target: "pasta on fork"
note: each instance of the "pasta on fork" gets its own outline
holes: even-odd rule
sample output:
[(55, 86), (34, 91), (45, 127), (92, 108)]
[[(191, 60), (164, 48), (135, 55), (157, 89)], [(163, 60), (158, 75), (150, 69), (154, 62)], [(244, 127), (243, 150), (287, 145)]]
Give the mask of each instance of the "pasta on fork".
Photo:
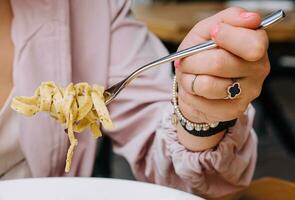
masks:
[[(75, 147), (78, 145), (78, 141), (75, 136), (75, 133), (80, 133), (89, 127), (95, 139), (102, 136), (101, 131), (100, 122), (104, 128), (109, 130), (113, 128), (113, 125), (108, 110), (106, 106), (103, 94), (104, 90), (103, 86), (95, 85), (91, 86), (87, 83), (70, 84), (65, 88), (58, 87), (54, 82), (43, 82), (36, 90), (34, 96), (28, 97), (19, 96), (14, 98), (11, 105), (12, 109), (27, 116), (32, 116), (39, 112), (47, 112), (60, 123), (65, 125), (70, 143), (67, 154), (65, 171), (67, 174), (70, 170)], [(100, 123), (97, 123), (98, 119)]]

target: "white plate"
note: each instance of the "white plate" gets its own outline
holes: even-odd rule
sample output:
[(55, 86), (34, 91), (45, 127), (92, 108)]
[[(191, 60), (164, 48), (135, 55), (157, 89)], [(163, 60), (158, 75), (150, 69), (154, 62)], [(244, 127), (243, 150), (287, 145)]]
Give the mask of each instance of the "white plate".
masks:
[(131, 181), (116, 179), (94, 178), (36, 178), (34, 179), (24, 179), (5, 181), (0, 182), (0, 200), (17, 200), (21, 199), (30, 200), (90, 200), (94, 199), (97, 200), (200, 200), (201, 198), (194, 195), (177, 190), (153, 184), (139, 182), (137, 181)]

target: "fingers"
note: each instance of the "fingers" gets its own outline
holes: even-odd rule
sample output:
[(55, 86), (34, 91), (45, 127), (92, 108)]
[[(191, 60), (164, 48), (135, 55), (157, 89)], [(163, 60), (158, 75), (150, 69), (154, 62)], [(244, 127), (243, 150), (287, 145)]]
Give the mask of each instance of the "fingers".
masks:
[(260, 62), (254, 62), (250, 63), (238, 57), (223, 49), (212, 49), (205, 51), (201, 52), (192, 56), (187, 57), (181, 60), (181, 63), (178, 70), (184, 73), (189, 73), (193, 74), (218, 76), (225, 78), (236, 78), (245, 77), (250, 75), (254, 73), (258, 69)]
[(214, 28), (212, 35), (213, 40), (217, 43), (218, 46), (244, 59), (248, 61), (256, 61), (262, 58), (265, 54), (267, 50), (268, 46), (268, 41), (266, 33), (264, 30), (253, 30), (244, 28), (236, 27), (222, 23), (218, 23)]
[(228, 121), (236, 118), (240, 116), (244, 112), (248, 105), (248, 101), (244, 101), (243, 99), (225, 100), (221, 99), (215, 100), (211, 100), (198, 96), (187, 93), (180, 85), (178, 93), (178, 98), (179, 106), (184, 115), (192, 121), (206, 122), (221, 121)]
[(197, 95), (208, 99), (224, 99), (227, 95), (227, 88), (234, 82), (230, 79), (228, 79), (211, 76), (205, 75), (200, 75), (182, 74), (179, 81), (185, 91), (193, 95)]
[(220, 12), (213, 16), (205, 19), (196, 24), (188, 34), (183, 41), (179, 47), (179, 50), (186, 48), (198, 43), (211, 39), (211, 31), (215, 25), (222, 22), (233, 26), (246, 28), (253, 29), (257, 28), (260, 24), (261, 20), (261, 18), (258, 13), (248, 12), (241, 8), (237, 8), (233, 7), (235, 8), (229, 8), (225, 10)]
[(200, 36), (204, 39), (206, 40), (211, 39), (211, 35), (210, 32), (213, 27), (217, 24), (222, 22), (233, 26), (246, 28), (250, 29), (254, 29), (258, 27), (259, 26), (261, 22), (261, 18), (258, 14), (253, 12), (249, 12), (244, 9), (235, 7), (232, 7), (227, 9), (220, 12), (213, 16), (203, 20), (196, 24), (191, 31), (191, 32)]
[(260, 93), (262, 84), (261, 79), (245, 78), (235, 80), (231, 79), (227, 79), (216, 77), (205, 75), (201, 75), (197, 76), (189, 74), (182, 74), (178, 79), (179, 84), (186, 93), (197, 96), (205, 98), (209, 100), (221, 99), (219, 100), (225, 99), (228, 95), (228, 88), (233, 85), (234, 82), (238, 82), (240, 84), (241, 94), (235, 98), (239, 99), (243, 98), (244, 100), (251, 101), (257, 97)]
[[(252, 51), (246, 52), (246, 58), (250, 57), (249, 60), (258, 60), (257, 58), (261, 57), (267, 48), (267, 45), (264, 44), (267, 43), (267, 38), (265, 32), (261, 30), (256, 31), (252, 30), (252, 32), (256, 32), (257, 37), (250, 37), (243, 31), (241, 36), (239, 31), (235, 31), (236, 34), (230, 31), (226, 31), (225, 27), (219, 27), (215, 25), (220, 24), (229, 24), (227, 25), (234, 28), (240, 28), (244, 30), (257, 28), (260, 24), (261, 20), (260, 16), (256, 13), (248, 12), (241, 8), (229, 8), (225, 10), (220, 12), (213, 16), (203, 20), (194, 26), (193, 28), (185, 38), (179, 47), (179, 50), (186, 48), (216, 37), (216, 42), (221, 48), (227, 49), (226, 46), (219, 44), (226, 43), (231, 43), (231, 48), (233, 45), (237, 45), (236, 48), (240, 47), (246, 44), (251, 47)], [(234, 44), (229, 40), (223, 40), (221, 36), (218, 36), (222, 30), (224, 37), (228, 33), (232, 33), (226, 38), (232, 38), (229, 36), (234, 36), (236, 42)], [(242, 53), (245, 51), (235, 53), (236, 49), (230, 48), (230, 52), (243, 58), (244, 58)], [(250, 38), (255, 38), (249, 43), (243, 42), (252, 39)], [(249, 38), (248, 40), (244, 40), (245, 38)]]
[[(232, 100), (224, 99), (228, 87), (227, 83), (230, 83), (229, 79), (220, 79), (217, 77), (213, 77), (204, 75), (200, 75), (195, 81), (194, 89), (195, 93), (191, 92), (191, 82), (189, 82), (193, 80), (193, 75), (186, 74), (180, 76), (178, 73), (179, 78), (178, 79), (178, 98), (179, 106), (183, 112), (184, 116), (188, 117), (191, 121), (204, 122), (225, 121), (234, 119), (239, 117), (245, 110), (250, 102), (259, 96), (260, 94), (263, 82), (261, 78), (256, 78), (250, 77), (237, 80), (240, 84), (241, 90), (241, 95), (236, 98)], [(209, 82), (202, 86), (201, 82), (205, 80)], [(200, 81), (197, 79), (200, 78)]]
[(260, 93), (263, 82), (266, 77), (270, 71), (270, 65), (267, 54), (263, 59), (255, 64), (256, 65), (250, 67), (254, 69), (253, 71), (254, 77), (253, 75), (240, 78), (238, 76), (234, 76), (229, 78), (225, 78), (218, 76), (206, 75), (202, 74), (186, 73), (179, 70), (176, 71), (177, 76), (177, 80), (179, 84), (186, 92), (191, 94), (200, 96), (209, 99), (223, 99), (228, 95), (227, 90), (229, 86), (233, 84), (234, 80), (240, 83), (240, 86), (243, 92), (236, 98), (244, 98), (250, 101), (256, 98)]
[(223, 99), (227, 94), (227, 87), (232, 84), (231, 79), (216, 77), (208, 75), (198, 75), (194, 82), (193, 91), (192, 90), (192, 82), (195, 78), (195, 74), (187, 74), (177, 70), (178, 92), (178, 98), (179, 106), (184, 115), (192, 121), (197, 122), (203, 122), (226, 121), (239, 117), (247, 107), (250, 102), (259, 96), (261, 91), (263, 82), (266, 76), (269, 74), (270, 66), (267, 55), (266, 55), (261, 63), (258, 65), (260, 70), (257, 71), (254, 76), (237, 79), (236, 81), (240, 83), (241, 93), (236, 99), (231, 100), (227, 99)]

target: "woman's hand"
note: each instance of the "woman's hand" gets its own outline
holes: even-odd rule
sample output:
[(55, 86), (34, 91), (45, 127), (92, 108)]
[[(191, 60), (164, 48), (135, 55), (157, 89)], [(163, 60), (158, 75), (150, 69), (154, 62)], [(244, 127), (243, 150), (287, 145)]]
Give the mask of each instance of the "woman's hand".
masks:
[[(179, 50), (190, 47), (199, 43), (212, 39), (217, 43), (218, 48), (213, 49), (201, 52), (176, 62), (175, 64), (179, 90), (178, 99), (180, 109), (184, 116), (193, 122), (205, 122), (228, 121), (237, 118), (242, 115), (252, 100), (259, 96), (263, 82), (270, 70), (270, 66), (267, 54), (268, 40), (265, 30), (253, 30), (260, 25), (261, 19), (258, 14), (246, 11), (240, 8), (229, 8), (211, 17), (197, 23), (180, 45)], [(207, 138), (201, 138), (189, 135), (178, 124), (178, 135), (180, 142), (190, 150), (203, 150), (215, 146), (222, 137), (223, 133), (218, 134)], [(227, 89), (235, 81), (240, 82), (241, 94), (235, 99), (224, 99), (228, 96)]]

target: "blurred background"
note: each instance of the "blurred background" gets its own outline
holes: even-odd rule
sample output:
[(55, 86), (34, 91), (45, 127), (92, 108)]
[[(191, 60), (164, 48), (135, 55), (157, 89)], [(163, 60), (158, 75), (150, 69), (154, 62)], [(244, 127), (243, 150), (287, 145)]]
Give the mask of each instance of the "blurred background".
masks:
[[(199, 21), (218, 12), (219, 11), (231, 6), (239, 6), (249, 10), (259, 12), (262, 16), (278, 9), (283, 9), (287, 15), (286, 19), (282, 22), (271, 27), (267, 31), (270, 39), (269, 54), (271, 65), (271, 72), (265, 83), (261, 96), (253, 103), (257, 111), (254, 126), (259, 139), (258, 156), (257, 166), (254, 177), (255, 179), (268, 176), (279, 178), (295, 182), (295, 73), (295, 1), (266, 1), (262, 0), (258, 1), (227, 1), (167, 0), (133, 0), (133, 10), (135, 17), (144, 22), (152, 32), (158, 36), (166, 46), (170, 52), (174, 52), (182, 40), (191, 28)], [(126, 161), (122, 158), (117, 156), (112, 153), (109, 140), (104, 138), (100, 147), (100, 152), (97, 158), (101, 164), (95, 171), (95, 176), (104, 176), (128, 179), (134, 179)]]

